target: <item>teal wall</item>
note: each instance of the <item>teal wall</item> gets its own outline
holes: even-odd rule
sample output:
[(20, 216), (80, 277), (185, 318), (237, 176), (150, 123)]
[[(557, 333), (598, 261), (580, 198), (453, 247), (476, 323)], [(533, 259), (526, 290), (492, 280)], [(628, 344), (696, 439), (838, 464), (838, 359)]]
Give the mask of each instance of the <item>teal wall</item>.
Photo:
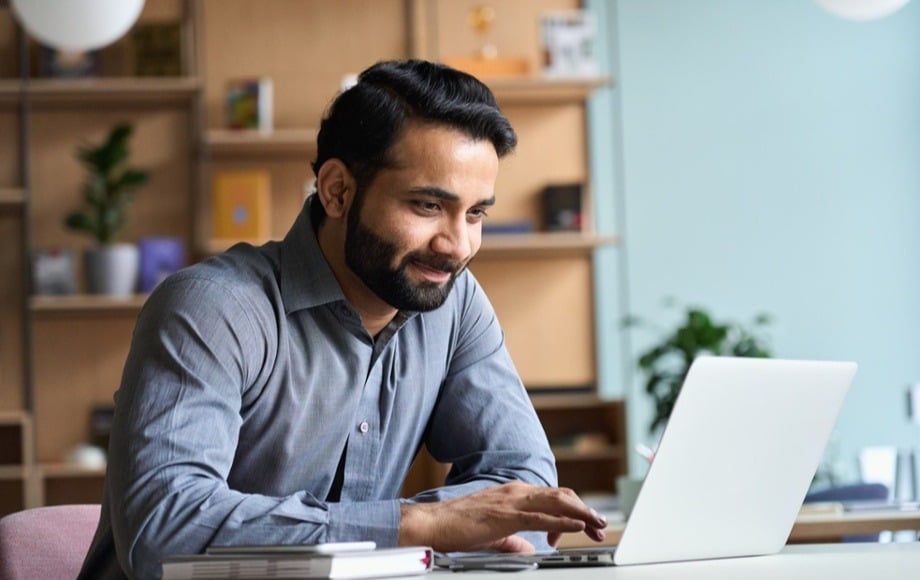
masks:
[(852, 359), (861, 366), (833, 436), (837, 462), (855, 478), (855, 454), (861, 446), (883, 444), (920, 448), (920, 427), (906, 417), (906, 387), (920, 380), (920, 0), (882, 21), (855, 23), (833, 17), (808, 0), (621, 0), (616, 2), (588, 1), (602, 21), (605, 66), (617, 76), (617, 86), (592, 102), (592, 133), (599, 229), (623, 233), (624, 245), (598, 256), (600, 385), (608, 396), (626, 396), (630, 404), (630, 433), (633, 440), (647, 439), (648, 402), (632, 369), (636, 354), (654, 337), (650, 333), (618, 331), (618, 319), (628, 312), (669, 325), (678, 312), (661, 306), (665, 296), (708, 307), (718, 316), (744, 322), (763, 310), (776, 317), (770, 333), (776, 357)]

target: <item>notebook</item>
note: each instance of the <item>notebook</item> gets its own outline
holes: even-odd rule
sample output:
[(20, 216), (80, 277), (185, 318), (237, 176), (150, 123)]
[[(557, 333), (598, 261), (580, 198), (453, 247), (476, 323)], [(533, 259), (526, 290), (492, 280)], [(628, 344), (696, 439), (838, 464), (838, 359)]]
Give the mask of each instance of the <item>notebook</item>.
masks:
[(690, 367), (655, 456), (616, 549), (566, 550), (534, 556), (465, 556), (437, 562), (461, 568), (490, 568), (482, 562), (495, 561), (527, 566), (622, 565), (774, 554), (785, 545), (856, 371), (856, 363), (721, 357), (699, 357)]

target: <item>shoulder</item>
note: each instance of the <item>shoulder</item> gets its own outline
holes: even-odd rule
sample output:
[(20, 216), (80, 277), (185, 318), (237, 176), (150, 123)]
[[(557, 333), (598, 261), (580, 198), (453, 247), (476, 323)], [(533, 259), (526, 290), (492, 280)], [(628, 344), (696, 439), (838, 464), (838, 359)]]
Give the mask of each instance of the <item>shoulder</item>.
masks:
[(221, 254), (181, 270), (164, 280), (152, 293), (144, 309), (158, 316), (169, 316), (175, 313), (196, 318), (211, 318), (215, 323), (221, 320), (241, 322), (255, 326), (262, 326), (264, 317), (274, 320), (276, 309), (275, 303), (280, 301), (278, 282), (277, 252), (269, 246), (257, 247), (240, 244)]

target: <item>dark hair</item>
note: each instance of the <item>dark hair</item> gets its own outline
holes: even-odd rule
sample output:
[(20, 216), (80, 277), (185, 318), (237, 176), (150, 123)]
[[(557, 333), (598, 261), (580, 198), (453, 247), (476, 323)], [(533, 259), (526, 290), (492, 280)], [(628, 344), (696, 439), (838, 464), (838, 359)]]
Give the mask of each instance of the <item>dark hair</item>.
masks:
[(502, 157), (514, 149), (517, 138), (508, 120), (501, 112), (490, 89), (472, 76), (440, 64), (419, 60), (382, 61), (367, 69), (359, 75), (357, 84), (341, 93), (333, 102), (321, 124), (318, 136), (317, 157), (313, 164), (315, 174), (328, 159), (339, 158), (351, 171), (360, 189), (368, 185), (380, 170), (389, 166), (388, 152), (410, 120), (443, 124), (459, 130), (476, 139), (488, 139), (493, 145), (498, 156)]

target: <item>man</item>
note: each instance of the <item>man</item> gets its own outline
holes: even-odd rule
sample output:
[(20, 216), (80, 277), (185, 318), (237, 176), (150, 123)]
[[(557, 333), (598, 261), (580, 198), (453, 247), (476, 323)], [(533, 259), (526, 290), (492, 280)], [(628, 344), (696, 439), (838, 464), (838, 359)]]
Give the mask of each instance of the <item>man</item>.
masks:
[[(116, 404), (102, 518), (83, 569), (83, 577), (156, 577), (164, 555), (201, 552), (211, 544), (300, 544), (373, 539), (379, 546), (430, 545), (441, 551), (488, 549), (525, 552), (557, 542), (561, 532), (582, 531), (599, 540), (606, 522), (568, 490), (556, 488), (554, 460), (538, 420), (504, 346), (502, 331), (482, 290), (466, 267), (481, 245), (481, 222), (493, 203), (499, 158), (512, 150), (517, 138), (486, 87), (468, 75), (424, 61), (381, 62), (362, 73), (356, 86), (338, 96), (321, 125), (315, 170), (318, 188), (284, 240), (257, 248), (243, 244), (165, 280), (148, 300), (139, 317)], [(408, 499), (397, 498), (413, 457), (423, 444), (437, 460), (453, 464), (445, 486)]]

